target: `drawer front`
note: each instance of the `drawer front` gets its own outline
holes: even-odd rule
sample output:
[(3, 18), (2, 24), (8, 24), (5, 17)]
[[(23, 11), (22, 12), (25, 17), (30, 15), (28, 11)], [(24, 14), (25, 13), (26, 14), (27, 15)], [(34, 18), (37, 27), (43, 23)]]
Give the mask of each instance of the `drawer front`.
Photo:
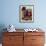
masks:
[(44, 44), (32, 44), (32, 46), (44, 46)]
[(31, 46), (32, 42), (32, 39), (31, 41), (32, 37), (28, 36), (24, 36), (24, 46)]
[(23, 46), (23, 44), (4, 44), (1, 46)]
[(32, 44), (44, 44), (44, 36), (32, 36)]
[[(18, 33), (20, 34), (16, 33), (17, 34), (11, 33), (7, 33), (9, 34), (4, 33), (3, 40), (3, 46), (23, 46), (23, 33)], [(22, 34), (22, 35), (21, 36), (21, 34)]]
[(4, 36), (3, 39), (3, 44), (8, 43), (9, 43), (9, 37), (8, 36)]
[(30, 36), (28, 35), (32, 36), (30, 35), (35, 36), (44, 36), (44, 32), (26, 32), (25, 31), (24, 36), (27, 36), (25, 35)]
[(6, 36), (23, 36), (23, 32), (4, 32), (3, 35)]
[(17, 42), (22, 42), (23, 40), (23, 36), (4, 36), (3, 39), (3, 43), (7, 43), (5, 44)]

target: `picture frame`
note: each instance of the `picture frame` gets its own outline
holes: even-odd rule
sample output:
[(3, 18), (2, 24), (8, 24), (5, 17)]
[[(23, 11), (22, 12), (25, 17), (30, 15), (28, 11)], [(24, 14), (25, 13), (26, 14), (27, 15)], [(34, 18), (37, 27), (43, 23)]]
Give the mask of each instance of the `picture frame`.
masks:
[(20, 5), (19, 8), (19, 22), (22, 23), (29, 23), (34, 22), (34, 5)]

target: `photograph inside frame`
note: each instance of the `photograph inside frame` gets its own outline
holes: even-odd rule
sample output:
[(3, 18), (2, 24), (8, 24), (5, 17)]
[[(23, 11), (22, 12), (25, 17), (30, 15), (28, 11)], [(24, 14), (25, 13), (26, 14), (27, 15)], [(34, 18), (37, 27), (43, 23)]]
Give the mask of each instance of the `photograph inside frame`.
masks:
[(20, 21), (23, 22), (32, 22), (33, 20), (33, 5), (21, 5), (20, 8)]

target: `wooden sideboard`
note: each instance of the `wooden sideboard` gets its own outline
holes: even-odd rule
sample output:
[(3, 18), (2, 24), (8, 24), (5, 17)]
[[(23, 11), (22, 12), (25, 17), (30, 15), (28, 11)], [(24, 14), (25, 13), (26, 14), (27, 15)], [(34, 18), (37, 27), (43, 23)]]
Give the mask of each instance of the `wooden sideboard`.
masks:
[(45, 40), (44, 36), (46, 36), (44, 34), (46, 33), (42, 32), (3, 32), (3, 40), (2, 45), (5, 46), (44, 46), (44, 40), (45, 42), (44, 38)]

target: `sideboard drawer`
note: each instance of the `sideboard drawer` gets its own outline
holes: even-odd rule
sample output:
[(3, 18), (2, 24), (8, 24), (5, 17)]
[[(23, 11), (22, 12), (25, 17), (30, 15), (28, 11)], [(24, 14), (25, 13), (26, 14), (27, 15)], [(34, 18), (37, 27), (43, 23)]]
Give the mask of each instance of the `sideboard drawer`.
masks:
[(4, 32), (3, 35), (8, 36), (23, 36), (23, 32)]
[(35, 44), (43, 44), (44, 42), (44, 36), (32, 36), (32, 43)]
[(24, 36), (44, 36), (44, 32), (26, 32), (25, 31)]

